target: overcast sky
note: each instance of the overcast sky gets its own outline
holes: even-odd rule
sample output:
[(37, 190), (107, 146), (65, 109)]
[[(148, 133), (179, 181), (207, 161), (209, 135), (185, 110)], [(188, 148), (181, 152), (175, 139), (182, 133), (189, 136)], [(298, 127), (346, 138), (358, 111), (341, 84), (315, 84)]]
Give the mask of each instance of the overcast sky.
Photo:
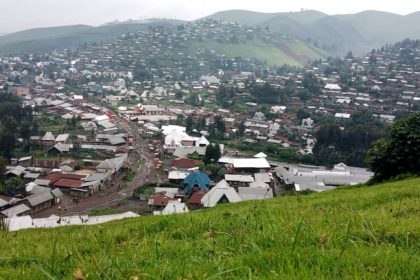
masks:
[(191, 20), (220, 11), (230, 9), (244, 9), (265, 12), (282, 12), (297, 11), (301, 9), (314, 9), (330, 14), (336, 14), (353, 13), (371, 9), (403, 14), (408, 14), (420, 10), (420, 0), (354, 0), (350, 1), (328, 0), (286, 0), (196, 0), (0, 0), (0, 32), (12, 32), (29, 28), (78, 24), (98, 25), (115, 20), (139, 19), (155, 17), (161, 17)]

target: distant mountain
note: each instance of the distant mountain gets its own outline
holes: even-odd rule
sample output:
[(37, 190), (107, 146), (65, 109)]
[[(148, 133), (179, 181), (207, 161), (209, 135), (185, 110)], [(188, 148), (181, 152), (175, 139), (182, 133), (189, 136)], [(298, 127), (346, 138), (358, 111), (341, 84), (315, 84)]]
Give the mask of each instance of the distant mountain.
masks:
[(123, 23), (113, 24), (96, 27), (85, 25), (79, 25), (31, 29), (6, 35), (0, 37), (0, 54), (15, 54), (27, 52), (40, 52), (58, 48), (66, 48), (75, 47), (83, 43), (97, 42), (114, 38), (128, 32), (135, 32), (141, 30), (148, 30), (150, 26), (167, 25), (178, 23), (178, 21), (162, 20), (153, 20), (146, 23)]
[(281, 13), (262, 13), (239, 10), (233, 10), (217, 13), (206, 18), (236, 22), (263, 28), (268, 28), (272, 31), (299, 38), (318, 45), (331, 54), (342, 55), (351, 50), (357, 54), (366, 52), (373, 48), (377, 48), (389, 43), (393, 43), (408, 38), (416, 39), (420, 37), (420, 12), (410, 14), (406, 16), (383, 12), (375, 11), (367, 11), (355, 14), (341, 15), (336, 15), (330, 16), (317, 11), (309, 10), (299, 12)]

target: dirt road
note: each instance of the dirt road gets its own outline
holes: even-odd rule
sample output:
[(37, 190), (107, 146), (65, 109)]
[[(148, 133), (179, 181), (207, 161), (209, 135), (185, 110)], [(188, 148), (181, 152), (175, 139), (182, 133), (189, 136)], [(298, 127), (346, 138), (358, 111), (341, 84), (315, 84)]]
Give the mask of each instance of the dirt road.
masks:
[(149, 149), (149, 145), (148, 141), (142, 138), (140, 132), (136, 126), (124, 120), (119, 117), (115, 116), (113, 120), (117, 126), (124, 130), (128, 134), (134, 137), (133, 146), (134, 150), (130, 153), (130, 168), (135, 172), (135, 176), (131, 182), (126, 183), (122, 181), (122, 174), (113, 181), (113, 186), (109, 188), (94, 194), (94, 195), (84, 199), (81, 199), (78, 204), (74, 203), (72, 197), (68, 196), (64, 196), (61, 203), (55, 207), (40, 212), (34, 215), (35, 218), (43, 217), (47, 217), (51, 215), (60, 215), (56, 207), (61, 206), (62, 215), (86, 214), (95, 209), (106, 208), (111, 208), (118, 205), (123, 200), (132, 196), (133, 190), (147, 182), (156, 180), (157, 173), (154, 167), (154, 155)]

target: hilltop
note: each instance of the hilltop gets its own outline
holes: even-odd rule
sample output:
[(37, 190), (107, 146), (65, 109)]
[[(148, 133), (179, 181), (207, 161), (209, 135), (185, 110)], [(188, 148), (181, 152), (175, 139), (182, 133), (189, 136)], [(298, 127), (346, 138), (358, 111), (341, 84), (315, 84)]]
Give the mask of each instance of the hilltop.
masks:
[(57, 27), (53, 27), (30, 29), (6, 35), (0, 37), (0, 54), (9, 54), (28, 53), (50, 51), (50, 50), (76, 47), (80, 44), (98, 42), (113, 39), (126, 33), (142, 31), (147, 31), (150, 27), (161, 26), (169, 26), (174, 24), (178, 21), (154, 20), (149, 22), (137, 23), (126, 22), (115, 24), (109, 24), (97, 27), (85, 25), (77, 25)]
[(404, 16), (390, 13), (375, 11), (366, 11), (354, 14), (336, 15), (329, 15), (313, 10), (307, 10), (298, 12), (280, 13), (262, 13), (239, 10), (231, 10), (217, 13), (208, 17), (212, 19), (230, 21), (236, 22), (253, 26), (259, 26), (263, 28), (268, 28), (272, 31), (295, 37), (311, 42), (327, 51), (331, 54), (344, 54), (350, 50), (357, 54), (361, 54), (367, 52), (373, 48), (377, 48), (387, 44), (391, 44), (406, 38), (420, 38), (420, 32), (417, 27), (420, 23), (420, 13), (414, 13)]
[(197, 212), (191, 214), (159, 217), (144, 217), (115, 222), (99, 226), (33, 230), (11, 233), (0, 232), (3, 244), (0, 262), (0, 278), (33, 279), (132, 279), (154, 278), (189, 279), (305, 279), (309, 278), (338, 279), (372, 278), (383, 279), (416, 279), (420, 273), (420, 258), (418, 254), (420, 241), (420, 178), (371, 186), (344, 188), (308, 196), (288, 196), (267, 201), (251, 202), (222, 206), (212, 210)]

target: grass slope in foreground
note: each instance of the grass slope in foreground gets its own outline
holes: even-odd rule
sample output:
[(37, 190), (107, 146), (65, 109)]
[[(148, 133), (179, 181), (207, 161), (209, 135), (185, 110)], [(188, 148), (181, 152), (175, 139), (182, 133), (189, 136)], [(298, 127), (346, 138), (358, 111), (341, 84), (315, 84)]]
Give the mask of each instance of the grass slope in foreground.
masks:
[(420, 179), (409, 179), (403, 181), (368, 187), (342, 189), (309, 196), (295, 197), (284, 197), (262, 202), (250, 202), (233, 205), (227, 205), (211, 210), (182, 215), (159, 217), (145, 217), (88, 227), (67, 227), (56, 229), (32, 230), (13, 233), (0, 233), (2, 247), (0, 261), (0, 279), (86, 279), (125, 279), (136, 276), (140, 279), (343, 279), (396, 279), (418, 279), (420, 272)]

